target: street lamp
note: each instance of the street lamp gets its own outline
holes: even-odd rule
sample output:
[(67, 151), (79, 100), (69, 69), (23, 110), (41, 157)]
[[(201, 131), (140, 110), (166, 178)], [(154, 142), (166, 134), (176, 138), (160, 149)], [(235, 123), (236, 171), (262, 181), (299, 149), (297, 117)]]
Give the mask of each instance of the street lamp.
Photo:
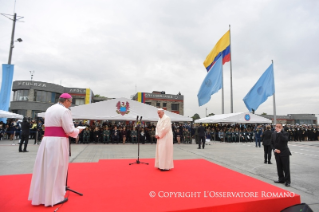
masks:
[[(12, 55), (12, 51), (14, 47), (14, 41), (15, 25), (16, 21), (23, 18), (24, 17), (18, 17), (17, 19), (17, 16), (16, 12), (13, 16), (13, 19), (7, 16), (11, 16), (13, 15), (5, 14), (2, 13), (0, 14), (8, 18), (13, 21), (13, 25), (11, 37), (10, 49), (9, 56), (8, 64), (10, 65), (11, 63)], [(22, 42), (22, 40), (23, 39), (19, 38), (18, 37), (17, 42)]]

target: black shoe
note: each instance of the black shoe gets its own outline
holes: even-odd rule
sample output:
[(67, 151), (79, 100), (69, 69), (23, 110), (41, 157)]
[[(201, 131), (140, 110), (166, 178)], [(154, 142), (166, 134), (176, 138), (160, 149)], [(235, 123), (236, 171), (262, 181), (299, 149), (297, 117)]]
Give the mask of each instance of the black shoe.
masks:
[(290, 183), (286, 182), (285, 185), (286, 187), (290, 187)]
[(200, 149), (202, 148), (198, 148), (196, 149)]
[[(269, 160), (268, 164), (272, 164)], [(265, 163), (266, 163), (266, 162), (265, 161)]]
[(24, 152), (21, 150), (19, 150), (19, 152)]
[(62, 204), (68, 201), (68, 198), (65, 198), (65, 199), (55, 204), (54, 205), (54, 206), (60, 204)]
[(286, 182), (278, 181), (274, 181), (274, 183), (282, 183), (282, 184)]
[(30, 152), (26, 150), (25, 150), (22, 152)]
[(159, 169), (162, 171), (169, 171), (169, 169)]
[(265, 164), (268, 162), (264, 161)]

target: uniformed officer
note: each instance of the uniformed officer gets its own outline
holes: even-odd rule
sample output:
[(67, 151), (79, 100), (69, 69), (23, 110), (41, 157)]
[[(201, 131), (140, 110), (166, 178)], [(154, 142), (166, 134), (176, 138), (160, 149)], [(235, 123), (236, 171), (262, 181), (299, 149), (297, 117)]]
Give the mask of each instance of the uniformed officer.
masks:
[(133, 143), (137, 143), (137, 132), (135, 126), (131, 132), (131, 142)]
[(106, 125), (103, 131), (102, 136), (103, 141), (104, 145), (105, 143), (109, 143), (110, 141), (110, 130), (109, 130), (107, 125)]
[(89, 143), (90, 141), (90, 132), (89, 127), (85, 127), (87, 128), (83, 131), (83, 143)]
[(191, 143), (191, 138), (189, 130), (186, 128), (185, 127), (184, 132), (185, 143), (187, 143), (191, 144), (192, 142)]

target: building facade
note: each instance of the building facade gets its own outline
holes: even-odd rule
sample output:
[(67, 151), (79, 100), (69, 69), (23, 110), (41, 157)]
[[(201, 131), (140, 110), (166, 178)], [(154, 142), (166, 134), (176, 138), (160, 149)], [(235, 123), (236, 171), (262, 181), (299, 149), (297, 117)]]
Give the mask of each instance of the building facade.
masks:
[[(316, 118), (315, 114), (288, 114), (286, 115), (276, 115), (277, 123), (286, 124), (296, 125), (297, 124), (301, 125), (306, 124), (306, 125), (313, 124), (318, 124), (317, 121), (317, 116)], [(261, 116), (272, 120), (274, 124), (274, 116), (272, 115), (261, 115)]]
[(164, 91), (158, 92), (160, 91), (153, 91), (152, 93), (140, 92), (136, 93), (132, 98), (132, 100), (133, 100), (150, 105), (151, 105), (158, 108), (162, 108), (168, 111), (169, 111), (182, 115), (184, 115), (184, 96), (179, 93), (179, 94), (175, 95), (171, 94), (167, 94), (166, 95)]
[(13, 94), (13, 98), (10, 104), (10, 111), (24, 116), (29, 117), (35, 118), (37, 113), (44, 112), (49, 107), (57, 102), (59, 97), (63, 93), (69, 93), (72, 97), (72, 106), (87, 104), (94, 102), (94, 96), (92, 90), (88, 88), (72, 88), (64, 87), (60, 85), (50, 83), (37, 81), (14, 81), (12, 88)]

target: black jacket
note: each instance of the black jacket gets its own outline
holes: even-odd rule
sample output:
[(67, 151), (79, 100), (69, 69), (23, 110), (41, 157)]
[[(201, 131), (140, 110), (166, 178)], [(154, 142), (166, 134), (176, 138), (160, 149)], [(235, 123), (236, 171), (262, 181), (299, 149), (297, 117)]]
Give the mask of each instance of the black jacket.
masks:
[(288, 145), (288, 133), (286, 132), (280, 131), (282, 132), (278, 133), (276, 131), (272, 133), (271, 138), (271, 146), (273, 150), (277, 149), (280, 150), (279, 156), (287, 156), (291, 155), (291, 153), (289, 149), (287, 143)]
[(271, 145), (271, 138), (272, 132), (270, 130), (266, 130), (262, 135), (263, 145)]
[(25, 121), (24, 120), (21, 124), (21, 132), (22, 130), (21, 135), (26, 135), (27, 137), (30, 133), (30, 130), (31, 126), (29, 122)]
[(205, 136), (205, 128), (203, 126), (199, 126), (198, 129), (198, 136)]

